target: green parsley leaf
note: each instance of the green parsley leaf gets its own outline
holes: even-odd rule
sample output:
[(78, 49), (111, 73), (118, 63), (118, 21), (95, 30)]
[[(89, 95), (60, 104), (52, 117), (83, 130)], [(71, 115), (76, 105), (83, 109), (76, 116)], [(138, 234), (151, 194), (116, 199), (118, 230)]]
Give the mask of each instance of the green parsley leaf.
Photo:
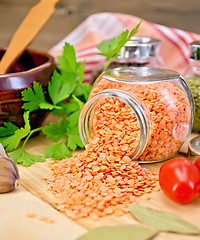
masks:
[(87, 83), (83, 83), (81, 86), (83, 93), (84, 99), (85, 97), (85, 102), (88, 100), (90, 92), (91, 92), (92, 88), (92, 86), (91, 85)]
[(79, 109), (69, 115), (67, 119), (68, 121), (68, 128), (70, 129), (74, 129), (74, 127), (76, 128), (78, 127), (79, 117), (81, 111), (80, 107)]
[(8, 136), (13, 135), (18, 128), (17, 126), (10, 122), (5, 122), (3, 127), (2, 125), (0, 128), (0, 135), (1, 137), (5, 137)]
[(63, 48), (63, 53), (62, 55), (57, 57), (57, 61), (59, 65), (58, 64), (58, 68), (61, 72), (76, 73), (77, 66), (76, 65), (76, 59), (75, 50), (73, 46), (66, 42)]
[(67, 137), (68, 135), (67, 143), (67, 147), (68, 145), (69, 149), (74, 150), (78, 147), (83, 148), (84, 146), (81, 140), (79, 133), (79, 129), (78, 124), (80, 112), (81, 111), (80, 108), (74, 112), (69, 115), (67, 121), (68, 119)]
[(80, 107), (78, 102), (72, 97), (70, 97), (69, 100), (69, 102), (65, 102), (59, 103), (60, 109), (53, 109), (55, 110), (51, 112), (55, 115), (68, 117), (67, 116), (74, 112), (81, 109), (80, 108)]
[(74, 90), (73, 95), (75, 95), (77, 97), (83, 96), (84, 98), (84, 102), (85, 102), (87, 101), (92, 88), (92, 87), (91, 85), (87, 83), (83, 83), (83, 84), (76, 86), (78, 87)]
[(23, 91), (22, 94), (22, 99), (25, 103), (23, 104), (22, 108), (30, 112), (31, 112), (40, 108), (40, 104), (46, 102), (42, 87), (38, 82), (34, 82), (33, 84), (33, 88), (29, 88)]
[(73, 94), (74, 95), (77, 97), (81, 97), (83, 95), (83, 91), (81, 87), (81, 85), (79, 85), (74, 89)]
[(51, 123), (43, 128), (43, 132), (47, 137), (48, 138), (52, 138), (53, 143), (54, 142), (57, 142), (63, 138), (64, 137), (66, 137), (67, 131), (68, 121), (66, 119), (62, 118), (63, 119), (59, 120), (58, 124), (52, 123)]
[(24, 129), (23, 127), (15, 131), (15, 135), (19, 138), (21, 139), (25, 137), (29, 134), (31, 129), (29, 119), (29, 112), (24, 112), (23, 116), (25, 124)]
[(140, 25), (142, 21), (142, 19), (140, 22), (132, 31), (126, 30), (119, 35), (120, 36), (114, 37), (109, 41), (105, 41), (99, 44), (97, 47), (101, 52), (96, 54), (98, 54), (104, 56), (108, 59), (108, 63), (105, 67), (103, 71), (105, 71), (110, 63), (111, 63), (112, 59), (114, 59), (117, 55), (121, 49), (131, 38), (132, 37), (136, 34)]
[(80, 85), (83, 81), (84, 79), (84, 73), (85, 65), (85, 61), (81, 64), (79, 61), (77, 64), (77, 71), (76, 82), (77, 80)]
[(48, 91), (51, 99), (54, 105), (55, 105), (60, 102), (68, 98), (75, 88), (77, 84), (70, 81), (63, 81), (61, 75), (57, 72), (55, 71), (51, 79), (51, 80), (48, 85)]
[(78, 103), (80, 109), (82, 109), (85, 103), (83, 102), (74, 95), (71, 96), (75, 99), (74, 100)]
[(9, 152), (9, 157), (14, 160), (16, 164), (20, 164), (21, 162), (24, 166), (28, 167), (36, 163), (37, 162), (43, 162), (45, 161), (44, 157), (38, 155), (34, 155), (29, 153), (24, 150), (24, 148), (20, 148), (16, 150), (10, 153)]
[(58, 64), (58, 68), (61, 73), (61, 74), (63, 77), (68, 83), (72, 78), (73, 83), (77, 83), (81, 84), (84, 78), (84, 76), (85, 60), (81, 65), (81, 63), (76, 61), (76, 59), (75, 50), (73, 46), (66, 42), (63, 48), (63, 54), (57, 58)]
[(59, 159), (63, 159), (67, 157), (71, 157), (72, 155), (71, 151), (70, 151), (66, 145), (64, 139), (62, 142), (49, 146), (45, 149), (45, 157), (48, 158)]
[(65, 101), (64, 101), (62, 102), (61, 102), (56, 105), (59, 107), (54, 109), (50, 112), (54, 115), (61, 116), (61, 117), (66, 115), (67, 104), (69, 104)]
[(21, 139), (19, 138), (17, 138), (19, 137), (15, 135), (11, 135), (11, 136), (0, 138), (0, 142), (3, 146), (5, 148), (6, 152), (10, 152), (18, 147), (20, 143)]
[(55, 109), (60, 109), (60, 107), (47, 102), (44, 102), (39, 104), (41, 110), (42, 109), (52, 110)]
[(65, 106), (63, 106), (64, 111), (65, 109), (65, 114), (68, 115), (69, 115), (74, 112), (80, 109), (79, 103), (72, 97), (73, 98), (70, 98), (68, 103), (65, 104)]
[(72, 133), (70, 134), (69, 132), (68, 137), (67, 144), (68, 148), (74, 151), (77, 147), (83, 148), (84, 146), (81, 140), (79, 133), (76, 134)]
[(8, 137), (6, 137), (0, 138), (0, 142), (3, 146), (7, 152), (9, 152), (18, 147), (21, 140), (29, 134), (31, 129), (29, 121), (29, 112), (25, 112), (23, 116), (25, 124), (24, 128), (17, 129), (14, 134)]

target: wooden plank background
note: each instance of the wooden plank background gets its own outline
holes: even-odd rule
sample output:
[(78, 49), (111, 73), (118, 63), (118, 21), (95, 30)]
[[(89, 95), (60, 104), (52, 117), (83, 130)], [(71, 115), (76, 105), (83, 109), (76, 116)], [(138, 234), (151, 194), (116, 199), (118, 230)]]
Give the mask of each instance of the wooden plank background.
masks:
[[(134, 15), (153, 22), (182, 29), (200, 34), (200, 0), (154, 0), (109, 0), (111, 1), (103, 0), (60, 0), (56, 7), (55, 13), (36, 38), (31, 45), (31, 47), (41, 50), (48, 50), (67, 35), (85, 19), (92, 14), (102, 12), (119, 12)], [(0, 0), (0, 46), (7, 46), (13, 34), (31, 7), (40, 0)]]

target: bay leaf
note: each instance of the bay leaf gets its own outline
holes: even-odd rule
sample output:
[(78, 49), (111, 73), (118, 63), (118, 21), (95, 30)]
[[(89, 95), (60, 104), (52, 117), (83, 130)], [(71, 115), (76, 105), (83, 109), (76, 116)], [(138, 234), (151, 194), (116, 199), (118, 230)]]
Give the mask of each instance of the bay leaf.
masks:
[(200, 229), (193, 225), (185, 221), (173, 214), (168, 212), (162, 211), (161, 211), (147, 207), (136, 205), (128, 205), (129, 209), (131, 213), (137, 220), (158, 230), (160, 230), (170, 232), (188, 234), (200, 234)]
[(131, 224), (126, 224), (128, 225), (109, 226), (99, 227), (94, 229), (79, 237), (77, 240), (136, 240), (147, 240), (151, 239), (155, 236), (156, 236), (158, 232), (144, 227), (142, 226)]

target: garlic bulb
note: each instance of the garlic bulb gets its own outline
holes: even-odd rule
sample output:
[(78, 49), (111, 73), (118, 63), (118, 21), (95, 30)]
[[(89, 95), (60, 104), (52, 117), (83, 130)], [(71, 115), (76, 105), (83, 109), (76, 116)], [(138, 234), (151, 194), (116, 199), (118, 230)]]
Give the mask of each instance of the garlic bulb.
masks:
[(18, 183), (19, 178), (19, 174), (18, 169), (14, 161), (8, 157), (2, 145), (0, 143), (0, 193), (2, 193), (9, 192), (14, 190)]

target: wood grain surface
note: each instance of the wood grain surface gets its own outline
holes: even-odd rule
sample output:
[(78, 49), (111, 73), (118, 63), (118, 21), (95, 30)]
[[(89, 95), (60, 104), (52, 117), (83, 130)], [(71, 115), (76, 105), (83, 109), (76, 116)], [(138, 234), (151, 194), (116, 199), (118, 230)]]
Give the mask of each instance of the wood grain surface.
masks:
[[(10, 193), (0, 195), (0, 240), (46, 240), (65, 239), (72, 240), (76, 239), (79, 235), (85, 233), (86, 231), (84, 228), (68, 219), (46, 203), (25, 190), (20, 186), (18, 189)], [(27, 217), (27, 214), (35, 214), (35, 217), (31, 218)], [(46, 219), (53, 221), (53, 223), (48, 223), (42, 219)], [(33, 180), (31, 176), (29, 180)]]
[[(169, 1), (161, 0), (133, 0), (135, 1), (127, 0), (115, 0), (110, 1), (104, 0), (60, 0), (56, 7), (56, 10), (54, 14), (45, 26), (31, 45), (31, 47), (40, 50), (48, 50), (60, 41), (90, 15), (101, 12), (117, 12), (124, 13), (140, 17), (147, 20), (164, 25), (174, 27), (188, 31), (200, 33), (199, 21), (200, 17), (200, 7), (199, 0), (173, 0)], [(0, 47), (6, 47), (17, 28), (32, 6), (40, 0), (0, 0)]]

